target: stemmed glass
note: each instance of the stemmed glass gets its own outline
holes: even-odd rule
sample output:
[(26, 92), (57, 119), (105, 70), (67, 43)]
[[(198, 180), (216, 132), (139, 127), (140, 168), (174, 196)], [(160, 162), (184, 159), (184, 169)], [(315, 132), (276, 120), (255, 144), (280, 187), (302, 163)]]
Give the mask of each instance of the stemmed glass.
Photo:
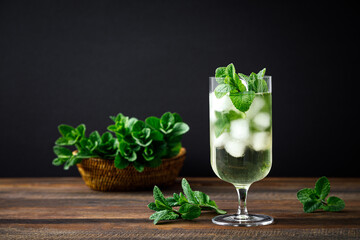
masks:
[(248, 111), (244, 113), (235, 108), (228, 94), (220, 98), (215, 97), (214, 90), (218, 84), (215, 77), (210, 77), (210, 94), (209, 98), (210, 122), (210, 156), (212, 169), (219, 178), (234, 185), (238, 195), (239, 206), (236, 214), (219, 215), (213, 218), (212, 222), (219, 225), (242, 226), (254, 226), (271, 224), (273, 221), (273, 217), (260, 214), (249, 214), (246, 205), (248, 190), (251, 184), (266, 177), (271, 169), (272, 161), (272, 119), (271, 76), (263, 76), (268, 86), (266, 92), (259, 92), (255, 94), (255, 97)]

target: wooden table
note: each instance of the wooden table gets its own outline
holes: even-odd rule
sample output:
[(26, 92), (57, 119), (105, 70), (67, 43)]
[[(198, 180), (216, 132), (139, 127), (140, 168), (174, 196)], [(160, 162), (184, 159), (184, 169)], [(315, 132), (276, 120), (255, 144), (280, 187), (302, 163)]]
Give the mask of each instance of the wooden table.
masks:
[[(227, 227), (215, 225), (210, 220), (216, 215), (211, 212), (203, 213), (200, 218), (190, 221), (181, 220), (155, 225), (147, 218), (153, 213), (145, 206), (152, 201), (152, 191), (126, 192), (100, 192), (89, 189), (80, 178), (2, 178), (0, 182), (0, 239), (144, 239), (281, 239), (360, 239), (360, 179), (329, 179), (331, 183), (331, 193), (344, 199), (347, 207), (341, 212), (321, 212), (307, 214), (302, 211), (302, 205), (296, 200), (296, 192), (300, 189), (306, 187), (313, 187), (316, 178), (267, 178), (253, 185), (250, 189), (248, 197), (248, 208), (250, 212), (267, 214), (275, 217), (275, 223), (271, 225), (251, 228), (237, 227)], [(219, 207), (233, 213), (237, 207), (236, 193), (233, 186), (216, 178), (188, 178), (193, 190), (199, 190), (209, 194), (211, 198), (217, 202)], [(180, 192), (180, 178), (174, 186), (163, 190), (164, 194), (168, 196), (174, 192)]]

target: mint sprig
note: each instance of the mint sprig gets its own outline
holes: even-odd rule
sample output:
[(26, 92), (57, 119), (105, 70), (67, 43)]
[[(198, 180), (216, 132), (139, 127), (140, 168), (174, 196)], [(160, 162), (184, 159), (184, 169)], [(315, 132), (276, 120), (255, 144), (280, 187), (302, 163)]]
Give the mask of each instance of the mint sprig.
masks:
[[(200, 216), (202, 210), (215, 210), (219, 214), (226, 214), (226, 211), (219, 209), (216, 204), (215, 201), (211, 200), (209, 196), (202, 192), (198, 191), (193, 191), (190, 186), (187, 180), (184, 177), (182, 180), (182, 187), (184, 194), (181, 192), (178, 194), (174, 193), (172, 197), (165, 198), (163, 194), (160, 189), (156, 186), (154, 187), (153, 192), (154, 202), (148, 203), (148, 208), (156, 212), (149, 217), (150, 220), (154, 220), (154, 224), (156, 224), (160, 221), (169, 220), (173, 220), (181, 218), (187, 220), (191, 220), (196, 218)], [(179, 207), (177, 211), (174, 207)]]
[(319, 209), (323, 209), (325, 211), (340, 211), (344, 209), (345, 205), (344, 201), (338, 197), (332, 196), (325, 200), (328, 195), (330, 191), (330, 183), (328, 179), (324, 176), (317, 180), (316, 184), (314, 189), (309, 188), (305, 188), (297, 192), (297, 196), (298, 200), (303, 204), (303, 208), (304, 212), (308, 213), (313, 212)]
[[(269, 91), (265, 80), (263, 79), (265, 75), (266, 68), (262, 69), (259, 73), (252, 73), (248, 76), (241, 73), (237, 74), (234, 66), (231, 62), (227, 67), (221, 67), (217, 68), (215, 72), (215, 76), (216, 80), (219, 84), (214, 90), (216, 98), (221, 98), (228, 94), (233, 104), (239, 111), (246, 112), (250, 107), (255, 97), (255, 93), (265, 92)], [(247, 87), (244, 84), (242, 80), (246, 81)]]

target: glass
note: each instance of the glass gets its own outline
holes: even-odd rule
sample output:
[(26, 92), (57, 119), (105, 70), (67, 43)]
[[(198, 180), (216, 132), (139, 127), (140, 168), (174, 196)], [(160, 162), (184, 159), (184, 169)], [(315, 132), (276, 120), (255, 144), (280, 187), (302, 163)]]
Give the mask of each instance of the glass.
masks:
[[(249, 214), (246, 205), (248, 190), (251, 184), (266, 177), (271, 169), (272, 161), (272, 119), (271, 76), (263, 76), (268, 86), (266, 91), (256, 93), (249, 110), (244, 113), (235, 108), (228, 94), (220, 98), (216, 97), (214, 91), (218, 84), (215, 77), (210, 77), (209, 105), (210, 115), (210, 156), (212, 169), (219, 178), (234, 185), (238, 195), (239, 206), (236, 214), (232, 214), (220, 215), (213, 218), (212, 222), (219, 225), (240, 226), (252, 226), (267, 225), (273, 223), (273, 217), (259, 214)], [(242, 82), (247, 86), (246, 82)]]

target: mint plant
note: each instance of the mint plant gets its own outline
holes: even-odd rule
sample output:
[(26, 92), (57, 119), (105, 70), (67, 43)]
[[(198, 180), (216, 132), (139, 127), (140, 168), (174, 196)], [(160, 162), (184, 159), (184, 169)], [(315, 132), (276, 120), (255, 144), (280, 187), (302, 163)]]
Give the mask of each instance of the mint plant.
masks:
[[(150, 220), (154, 220), (154, 224), (156, 224), (160, 221), (167, 220), (174, 220), (180, 218), (187, 220), (191, 220), (200, 216), (202, 210), (213, 210), (219, 214), (226, 214), (226, 211), (219, 209), (216, 204), (215, 201), (211, 200), (209, 196), (202, 192), (198, 191), (193, 191), (190, 186), (187, 180), (184, 177), (182, 180), (182, 187), (184, 194), (181, 192), (178, 194), (174, 192), (173, 197), (165, 198), (163, 194), (160, 189), (156, 186), (154, 187), (153, 192), (154, 202), (148, 203), (148, 208), (156, 212), (149, 217)], [(173, 208), (175, 207), (180, 207), (177, 209)]]
[(231, 62), (227, 67), (221, 67), (217, 68), (215, 72), (215, 76), (216, 80), (219, 84), (214, 90), (216, 98), (221, 98), (228, 94), (233, 104), (238, 110), (242, 112), (246, 112), (250, 107), (255, 97), (255, 93), (267, 92), (268, 88), (265, 80), (264, 79), (266, 68), (262, 69), (259, 73), (252, 73), (248, 76), (241, 73), (237, 74), (234, 66)]
[(297, 196), (298, 200), (303, 204), (303, 208), (304, 212), (308, 213), (313, 212), (319, 209), (323, 209), (325, 211), (340, 211), (344, 209), (345, 205), (344, 201), (338, 197), (332, 196), (325, 200), (328, 195), (330, 191), (330, 184), (328, 179), (324, 176), (317, 180), (316, 184), (314, 189), (309, 188), (305, 188), (297, 192)]
[[(64, 169), (66, 170), (87, 158), (94, 157), (111, 160), (114, 160), (114, 166), (122, 170), (131, 164), (141, 173), (145, 167), (156, 167), (160, 165), (162, 158), (170, 158), (178, 154), (182, 146), (181, 144), (182, 136), (189, 130), (189, 126), (183, 122), (179, 114), (167, 112), (161, 118), (151, 117), (147, 118), (145, 122), (134, 118), (130, 118), (120, 113), (116, 116), (112, 116), (109, 118), (115, 122), (106, 128), (111, 132), (105, 132), (101, 137), (97, 130), (93, 132), (87, 138), (85, 135), (86, 126), (82, 124), (75, 128), (71, 126), (63, 124), (58, 127), (61, 137), (55, 141), (54, 152), (57, 156), (53, 161), (53, 165), (57, 166), (64, 165)], [(77, 153), (73, 155), (72, 150), (66, 147), (77, 149)]]

